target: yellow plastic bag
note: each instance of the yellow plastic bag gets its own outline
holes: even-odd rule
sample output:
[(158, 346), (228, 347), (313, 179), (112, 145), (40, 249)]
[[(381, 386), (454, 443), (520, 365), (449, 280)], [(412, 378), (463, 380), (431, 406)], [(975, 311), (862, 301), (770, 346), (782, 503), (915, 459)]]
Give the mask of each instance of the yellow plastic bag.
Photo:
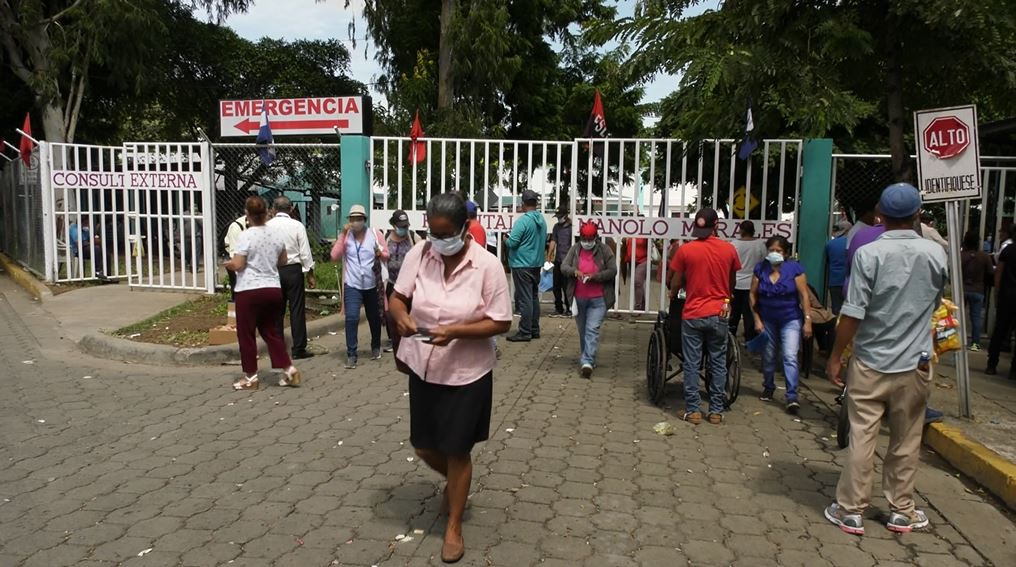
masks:
[(943, 300), (942, 305), (933, 313), (932, 324), (932, 329), (935, 354), (940, 355), (950, 352), (956, 351), (962, 349), (962, 342), (959, 333), (959, 323), (953, 315), (957, 309), (957, 306), (949, 300)]

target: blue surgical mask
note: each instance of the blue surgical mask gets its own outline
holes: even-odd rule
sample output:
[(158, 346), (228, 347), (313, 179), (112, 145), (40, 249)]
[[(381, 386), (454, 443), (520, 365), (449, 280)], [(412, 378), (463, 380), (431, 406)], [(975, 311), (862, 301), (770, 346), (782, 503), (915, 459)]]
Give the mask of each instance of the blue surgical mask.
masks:
[(400, 237), (405, 237), (407, 236), (409, 231), (408, 228), (404, 227), (396, 227), (395, 230), (396, 235)]
[(772, 265), (778, 265), (782, 264), (785, 260), (784, 256), (778, 252), (771, 252), (766, 256), (766, 260)]
[(365, 220), (355, 220), (350, 222), (350, 227), (353, 231), (358, 233), (363, 231), (366, 225)]
[(428, 235), (428, 240), (433, 248), (442, 256), (453, 256), (462, 250), (465, 244), (463, 234), (459, 234), (454, 236), (446, 238), (436, 238), (432, 235)]

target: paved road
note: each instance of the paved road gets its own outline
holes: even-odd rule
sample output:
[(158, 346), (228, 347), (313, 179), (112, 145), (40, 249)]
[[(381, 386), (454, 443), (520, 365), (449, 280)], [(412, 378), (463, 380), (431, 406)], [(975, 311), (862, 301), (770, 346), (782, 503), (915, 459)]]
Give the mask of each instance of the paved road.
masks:
[[(44, 314), (8, 287), (0, 287), (0, 389), (0, 565), (202, 565), (289, 566), (438, 564), (442, 529), (437, 478), (414, 459), (408, 441), (406, 384), (389, 359), (346, 373), (335, 354), (308, 361), (306, 387), (235, 394), (228, 389), (231, 369), (161, 369), (96, 361), (77, 354), (58, 341)], [(844, 565), (1016, 565), (1013, 521), (929, 455), (918, 483), (934, 529), (897, 537), (876, 523), (886, 504), (878, 497), (864, 539), (845, 535), (822, 519), (821, 508), (831, 500), (839, 468), (826, 387), (806, 392), (800, 422), (757, 400), (757, 373), (746, 371), (743, 396), (722, 426), (677, 423), (678, 389), (669, 385), (666, 409), (645, 402), (643, 363), (648, 326), (611, 321), (606, 328), (601, 366), (591, 383), (574, 376), (576, 337), (570, 321), (550, 320), (542, 340), (522, 346), (503, 343), (504, 357), (497, 370), (491, 441), (480, 447), (465, 531), (466, 565), (544, 566), (605, 565)], [(667, 418), (677, 425), (677, 435), (662, 438), (651, 431), (654, 424)]]

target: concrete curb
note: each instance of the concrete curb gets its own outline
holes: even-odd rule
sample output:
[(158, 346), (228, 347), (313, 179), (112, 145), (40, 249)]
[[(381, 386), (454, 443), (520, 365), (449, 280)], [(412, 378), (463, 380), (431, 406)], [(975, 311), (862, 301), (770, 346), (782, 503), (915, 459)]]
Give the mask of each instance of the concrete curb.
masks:
[(45, 298), (53, 297), (51, 291), (20, 265), (5, 254), (0, 252), (0, 265), (20, 287), (24, 289), (36, 300), (41, 301)]
[(989, 448), (966, 437), (958, 428), (942, 423), (933, 423), (927, 427), (924, 436), (924, 443), (934, 450), (953, 466), (976, 481), (1002, 500), (1011, 509), (1016, 511), (1016, 465)]
[[(193, 366), (230, 364), (239, 362), (239, 347), (235, 344), (193, 348), (179, 348), (171, 346), (137, 342), (104, 334), (99, 332), (85, 334), (77, 344), (86, 353), (99, 358), (157, 365), (180, 366)], [(344, 324), (344, 315), (333, 315), (308, 323), (308, 335), (312, 337), (340, 329)], [(266, 353), (266, 345), (259, 338), (258, 345), (260, 354)]]

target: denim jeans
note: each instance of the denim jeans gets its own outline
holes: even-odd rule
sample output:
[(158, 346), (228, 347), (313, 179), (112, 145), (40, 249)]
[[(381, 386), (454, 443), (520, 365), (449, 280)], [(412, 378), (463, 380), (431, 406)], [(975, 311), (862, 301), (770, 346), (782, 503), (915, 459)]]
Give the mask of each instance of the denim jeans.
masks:
[(971, 322), (971, 328), (972, 344), (981, 344), (981, 332), (983, 324), (985, 294), (976, 292), (964, 292), (964, 297), (967, 304)]
[(515, 297), (516, 305), (520, 313), (520, 320), (518, 330), (518, 334), (524, 337), (534, 337), (540, 335), (540, 313), (539, 292), (540, 268), (512, 268), (511, 272), (515, 289)]
[(726, 381), (727, 377), (726, 362), (727, 334), (729, 330), (728, 321), (717, 316), (682, 321), (682, 338), (684, 391), (686, 412), (700, 412), (700, 376), (703, 354), (708, 358), (709, 386), (710, 394), (709, 413), (722, 414), (724, 410)]
[(580, 344), (580, 364), (595, 365), (600, 335), (600, 329), (607, 312), (606, 302), (602, 296), (595, 298), (576, 298), (577, 312), (576, 321)]
[(380, 309), (377, 290), (374, 288), (363, 290), (344, 285), (345, 332), (347, 351), (347, 356), (357, 358), (358, 344), (358, 328), (360, 320), (360, 308), (364, 307), (371, 334), (371, 349), (381, 349), (381, 322)]
[(798, 357), (802, 335), (802, 320), (796, 319), (779, 323), (764, 320), (765, 332), (771, 337), (763, 354), (763, 388), (775, 390), (775, 376), (777, 356), (777, 348), (780, 347), (786, 383), (786, 403), (798, 401), (799, 372)]

